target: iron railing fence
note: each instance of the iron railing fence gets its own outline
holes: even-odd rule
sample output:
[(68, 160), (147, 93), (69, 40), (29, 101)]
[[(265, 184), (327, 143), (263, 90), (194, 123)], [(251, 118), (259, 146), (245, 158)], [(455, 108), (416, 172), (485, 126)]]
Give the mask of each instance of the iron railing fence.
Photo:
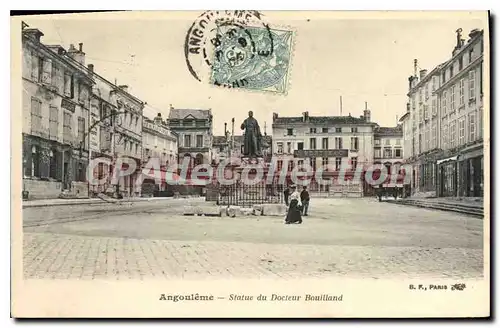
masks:
[(222, 205), (227, 206), (232, 205), (244, 207), (251, 207), (252, 205), (263, 204), (277, 204), (284, 203), (283, 185), (275, 184), (267, 184), (264, 182), (251, 185), (238, 181), (231, 185), (213, 184), (207, 187), (206, 201), (216, 201), (218, 205)]

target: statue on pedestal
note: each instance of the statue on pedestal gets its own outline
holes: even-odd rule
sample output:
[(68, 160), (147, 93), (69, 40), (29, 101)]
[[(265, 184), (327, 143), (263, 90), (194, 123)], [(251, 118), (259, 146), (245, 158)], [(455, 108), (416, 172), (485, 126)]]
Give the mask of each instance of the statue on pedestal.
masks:
[(241, 129), (245, 131), (244, 133), (243, 156), (251, 158), (261, 158), (262, 156), (261, 145), (262, 141), (262, 137), (259, 125), (257, 120), (253, 116), (253, 112), (249, 110), (248, 117), (241, 125)]

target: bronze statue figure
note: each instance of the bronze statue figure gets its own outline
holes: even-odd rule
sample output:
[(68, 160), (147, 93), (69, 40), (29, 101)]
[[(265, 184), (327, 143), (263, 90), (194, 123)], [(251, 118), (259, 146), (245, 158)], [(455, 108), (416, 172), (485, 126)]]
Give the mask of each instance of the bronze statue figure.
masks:
[(255, 158), (262, 157), (261, 146), (262, 137), (259, 125), (257, 120), (253, 116), (253, 112), (249, 110), (248, 117), (241, 125), (241, 129), (245, 130), (244, 135), (243, 156), (251, 158)]

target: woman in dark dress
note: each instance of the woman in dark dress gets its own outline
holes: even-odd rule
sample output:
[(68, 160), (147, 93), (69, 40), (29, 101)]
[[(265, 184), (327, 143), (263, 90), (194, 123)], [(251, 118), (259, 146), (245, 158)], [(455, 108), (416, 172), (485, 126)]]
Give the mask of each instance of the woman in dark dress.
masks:
[(300, 199), (300, 195), (296, 189), (296, 186), (291, 186), (292, 192), (289, 198), (290, 203), (285, 221), (286, 224), (300, 224), (302, 223), (301, 210), (302, 205)]

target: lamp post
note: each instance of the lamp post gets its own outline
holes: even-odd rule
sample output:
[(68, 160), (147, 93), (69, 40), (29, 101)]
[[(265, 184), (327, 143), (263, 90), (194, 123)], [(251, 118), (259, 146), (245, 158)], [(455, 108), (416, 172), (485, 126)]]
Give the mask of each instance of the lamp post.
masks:
[[(83, 135), (81, 140), (79, 142), (79, 159), (81, 160), (83, 156), (83, 150), (86, 139), (94, 128), (98, 125), (104, 122), (109, 118), (117, 117), (116, 125), (121, 126), (122, 122), (120, 115), (126, 112), (112, 111), (111, 113), (98, 120), (93, 123)], [(91, 159), (90, 138), (88, 138), (87, 142), (89, 154), (88, 157), (88, 163), (90, 164)], [(88, 179), (87, 183), (88, 189), (88, 196), (90, 199), (90, 182)], [(108, 126), (113, 126), (113, 121), (111, 121)], [(63, 161), (64, 159), (64, 151), (63, 153)], [(63, 174), (65, 173), (63, 169)], [(64, 179), (64, 174), (63, 178)]]

